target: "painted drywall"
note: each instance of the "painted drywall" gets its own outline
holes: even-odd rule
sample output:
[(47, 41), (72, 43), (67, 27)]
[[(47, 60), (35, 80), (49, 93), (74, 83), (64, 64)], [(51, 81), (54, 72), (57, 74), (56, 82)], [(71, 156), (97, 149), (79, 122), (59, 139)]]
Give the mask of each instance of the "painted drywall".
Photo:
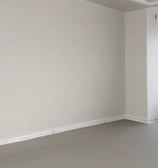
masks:
[(146, 54), (147, 56), (146, 41), (146, 35), (147, 31), (146, 24), (146, 10), (144, 9), (140, 10), (126, 13), (125, 20), (125, 51), (125, 61), (126, 69), (125, 67), (126, 75), (126, 115), (135, 118), (145, 121), (148, 120), (147, 97), (147, 59)]
[(57, 127), (103, 118), (124, 114), (125, 110), (124, 73), (124, 13), (94, 4), (83, 0), (18, 0), (8, 0), (6, 1), (0, 1), (0, 44), (1, 48), (0, 53), (0, 117), (0, 139), (4, 139), (19, 136), (25, 135)]
[(158, 20), (155, 20), (155, 14), (157, 14), (158, 12), (158, 7), (153, 7), (148, 9), (147, 10), (147, 65), (148, 83), (148, 117), (150, 120), (157, 119), (158, 119), (158, 74), (157, 76), (158, 68)]
[(133, 116), (140, 119), (150, 121), (158, 119), (158, 78), (157, 74), (158, 68), (158, 46), (157, 48), (158, 40), (158, 20), (156, 20), (155, 15), (158, 11), (158, 7), (153, 7), (146, 9), (127, 13), (125, 22), (126, 26), (126, 54), (125, 53), (126, 62), (125, 60), (126, 66), (126, 114)]

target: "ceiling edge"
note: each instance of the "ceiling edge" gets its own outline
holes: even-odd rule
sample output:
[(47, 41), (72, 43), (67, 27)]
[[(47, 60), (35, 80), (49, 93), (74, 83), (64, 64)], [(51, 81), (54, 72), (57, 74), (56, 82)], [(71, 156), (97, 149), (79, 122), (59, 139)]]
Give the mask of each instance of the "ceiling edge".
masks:
[(155, 2), (148, 0), (130, 0), (141, 4), (142, 4), (150, 6), (158, 5), (158, 1), (156, 2)]

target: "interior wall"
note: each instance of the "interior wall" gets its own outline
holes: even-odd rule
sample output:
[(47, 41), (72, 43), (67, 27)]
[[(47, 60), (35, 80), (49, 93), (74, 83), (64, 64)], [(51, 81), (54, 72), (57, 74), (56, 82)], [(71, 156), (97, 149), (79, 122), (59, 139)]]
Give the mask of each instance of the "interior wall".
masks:
[(125, 39), (126, 37), (125, 48), (126, 52), (125, 53), (125, 61), (126, 69), (125, 67), (126, 77), (126, 113), (129, 117), (137, 120), (144, 121), (148, 120), (148, 116), (147, 97), (147, 29), (146, 24), (147, 26), (146, 13), (146, 9), (142, 9), (144, 10), (140, 10), (126, 13), (125, 24)]
[[(0, 53), (0, 116), (0, 139), (3, 139), (37, 132), (51, 128), (102, 118), (117, 116), (125, 113), (124, 68), (124, 13), (94, 4), (83, 0), (18, 0), (8, 0), (6, 1), (0, 1), (0, 44), (1, 48)], [(144, 76), (144, 66), (140, 70)], [(130, 86), (132, 85), (132, 77), (129, 82)], [(136, 89), (135, 93), (138, 94)], [(134, 55), (139, 57), (140, 55)]]
[(147, 59), (148, 77), (148, 116), (150, 120), (157, 119), (158, 119), (158, 74), (157, 76), (158, 68), (158, 18), (156, 21), (155, 18), (155, 14), (157, 14), (158, 12), (158, 7), (154, 7), (147, 9)]

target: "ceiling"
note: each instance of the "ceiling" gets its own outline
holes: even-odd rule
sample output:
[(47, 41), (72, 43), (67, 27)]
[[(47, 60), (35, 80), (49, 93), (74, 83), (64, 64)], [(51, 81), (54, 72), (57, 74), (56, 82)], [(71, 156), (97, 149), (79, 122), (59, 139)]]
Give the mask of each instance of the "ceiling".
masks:
[(122, 11), (126, 12), (145, 8), (152, 6), (158, 6), (158, 0), (87, 0), (87, 1), (95, 3), (106, 6), (112, 8)]

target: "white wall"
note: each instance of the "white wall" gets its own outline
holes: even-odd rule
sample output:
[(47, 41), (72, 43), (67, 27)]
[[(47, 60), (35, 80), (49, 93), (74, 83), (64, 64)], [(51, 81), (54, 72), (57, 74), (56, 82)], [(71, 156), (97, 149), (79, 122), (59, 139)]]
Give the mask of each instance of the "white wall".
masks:
[(155, 14), (158, 13), (158, 7), (153, 7), (146, 9), (127, 13), (126, 16), (126, 22), (125, 20), (126, 26), (126, 57), (125, 55), (126, 61), (126, 114), (129, 115), (134, 116), (141, 119), (150, 121), (158, 119), (158, 74), (157, 76), (158, 68), (158, 21), (155, 20)]
[(155, 18), (155, 14), (158, 13), (158, 7), (154, 7), (147, 9), (147, 58), (148, 78), (148, 116), (150, 120), (157, 119), (158, 117), (158, 74), (157, 76), (158, 70), (158, 19), (156, 22)]
[(144, 121), (148, 120), (147, 109), (147, 59), (146, 54), (147, 56), (146, 49), (146, 10), (145, 9), (126, 13), (125, 23), (125, 27), (126, 33), (125, 32), (126, 40), (125, 39), (126, 43), (125, 49), (126, 49), (125, 55), (126, 75), (126, 113), (129, 117), (130, 118), (136, 119)]
[[(13, 0), (0, 1), (0, 78), (0, 139), (3, 139), (28, 134), (51, 128), (102, 118), (124, 114), (125, 111), (124, 106), (125, 99), (124, 98), (124, 31), (124, 14), (118, 11), (99, 6), (95, 4), (89, 3), (84, 0)], [(144, 66), (140, 72), (144, 74)]]

